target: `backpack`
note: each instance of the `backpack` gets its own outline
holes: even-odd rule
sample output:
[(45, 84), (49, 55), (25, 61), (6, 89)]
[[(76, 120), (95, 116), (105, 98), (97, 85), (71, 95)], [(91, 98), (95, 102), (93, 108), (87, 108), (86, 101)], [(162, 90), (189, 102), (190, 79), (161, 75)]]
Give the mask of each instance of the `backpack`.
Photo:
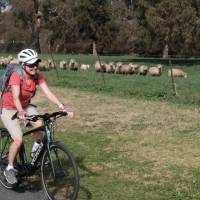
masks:
[[(2, 112), (2, 97), (5, 91), (6, 92), (11, 92), (11, 89), (6, 87), (8, 86), (7, 85), (9, 81), (10, 77), (13, 72), (17, 72), (18, 73), (20, 77), (20, 81), (22, 82), (23, 78), (23, 72), (22, 67), (18, 64), (9, 64), (5, 66), (3, 72), (2, 76), (0, 78), (0, 90), (1, 94), (0, 99), (0, 115)], [(38, 74), (36, 74), (33, 78), (36, 84), (38, 81)], [(30, 102), (32, 97), (35, 96), (36, 91), (36, 89), (29, 100), (29, 104)]]
[(16, 64), (8, 64), (10, 65), (5, 65), (3, 72), (0, 78), (0, 90), (1, 94), (0, 99), (0, 115), (2, 112), (2, 97), (4, 92), (5, 92), (10, 90), (6, 87), (8, 82), (9, 82), (10, 77), (13, 72), (17, 72), (18, 73), (20, 77), (20, 81), (22, 81), (23, 78), (22, 73), (22, 67), (20, 65)]
[(3, 71), (3, 73), (1, 77), (0, 78), (0, 92), (2, 92), (1, 97), (3, 94), (3, 93), (7, 91), (7, 87), (6, 89), (7, 84), (9, 81), (10, 77), (13, 72), (17, 72), (18, 73), (20, 77), (20, 81), (22, 81), (23, 77), (22, 76), (22, 67), (20, 65), (16, 64), (13, 65), (9, 64), (10, 65), (6, 65)]

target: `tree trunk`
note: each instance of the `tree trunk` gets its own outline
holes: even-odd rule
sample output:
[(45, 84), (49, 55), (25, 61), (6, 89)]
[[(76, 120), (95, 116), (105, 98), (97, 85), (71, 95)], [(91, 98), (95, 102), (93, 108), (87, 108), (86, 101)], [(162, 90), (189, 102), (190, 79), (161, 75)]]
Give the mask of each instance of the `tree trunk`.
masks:
[(166, 43), (163, 50), (162, 57), (163, 59), (167, 59), (169, 56), (169, 50), (168, 43)]
[(33, 0), (34, 2), (35, 15), (34, 17), (33, 32), (33, 47), (38, 51), (36, 52), (41, 53), (40, 40), (40, 36), (41, 20), (42, 14), (40, 10), (39, 10), (41, 7), (41, 1), (39, 0)]
[(93, 56), (97, 56), (96, 43), (94, 40), (92, 46), (93, 44)]

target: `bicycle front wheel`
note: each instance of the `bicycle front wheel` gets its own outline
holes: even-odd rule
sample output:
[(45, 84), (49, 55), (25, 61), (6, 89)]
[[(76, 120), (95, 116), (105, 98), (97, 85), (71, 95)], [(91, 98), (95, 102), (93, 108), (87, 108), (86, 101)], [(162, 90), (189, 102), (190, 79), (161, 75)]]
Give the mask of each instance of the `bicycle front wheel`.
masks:
[(41, 177), (44, 191), (47, 196), (50, 200), (73, 200), (77, 199), (79, 188), (79, 180), (78, 169), (75, 160), (73, 156), (67, 148), (61, 144), (57, 144), (50, 145), (50, 155), (47, 149), (44, 153), (41, 163)]

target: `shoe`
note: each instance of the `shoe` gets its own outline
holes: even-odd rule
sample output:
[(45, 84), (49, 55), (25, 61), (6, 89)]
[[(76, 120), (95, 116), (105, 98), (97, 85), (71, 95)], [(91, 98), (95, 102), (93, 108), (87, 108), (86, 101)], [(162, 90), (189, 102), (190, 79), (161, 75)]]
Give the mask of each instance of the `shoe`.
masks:
[(12, 185), (17, 183), (18, 182), (16, 176), (15, 177), (15, 173), (14, 169), (10, 169), (10, 170), (5, 169), (4, 171), (4, 175), (6, 179), (7, 182)]

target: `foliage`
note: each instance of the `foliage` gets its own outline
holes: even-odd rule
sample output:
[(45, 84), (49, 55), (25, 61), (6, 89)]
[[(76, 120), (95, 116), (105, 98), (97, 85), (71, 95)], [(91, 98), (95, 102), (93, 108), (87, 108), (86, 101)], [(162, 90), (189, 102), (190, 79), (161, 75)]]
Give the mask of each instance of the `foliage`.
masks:
[(139, 26), (143, 33), (144, 37), (144, 41), (139, 41), (138, 45), (143, 42), (143, 47), (146, 46), (150, 54), (154, 54), (162, 51), (164, 47), (165, 43), (169, 43), (171, 54), (180, 54), (195, 55), (195, 48), (198, 52), (199, 46), (196, 40), (198, 34), (199, 36), (199, 20), (198, 13), (193, 6), (192, 1), (182, 0), (184, 1), (174, 0), (169, 0), (155, 1), (155, 2), (140, 0), (138, 4), (137, 10), (139, 22)]
[[(11, 3), (11, 9), (8, 13), (11, 15), (14, 20), (14, 26), (16, 29), (16, 26), (19, 30), (28, 31), (30, 36), (26, 36), (29, 38), (23, 38), (26, 42), (25, 47), (29, 46), (35, 49), (40, 53), (41, 52), (39, 38), (39, 28), (40, 28), (37, 23), (37, 17), (39, 6), (38, 1), (32, 1), (20, 0), (22, 1), (11, 0), (10, 5)], [(7, 25), (9, 25), (8, 33), (14, 31), (12, 27), (12, 25), (13, 23), (8, 24), (10, 23), (6, 22)], [(22, 39), (22, 37), (18, 36), (17, 40), (19, 40), (23, 43), (25, 43)], [(16, 32), (13, 32), (13, 36), (15, 33)], [(30, 40), (28, 43), (28, 39)]]
[[(3, 26), (0, 32), (0, 39), (6, 41), (7, 46), (0, 49), (12, 51), (16, 49), (20, 50), (19, 46), (7, 47), (12, 40), (22, 40), (20, 36), (14, 33), (20, 33), (22, 28), (27, 34), (23, 34), (24, 47), (31, 46), (39, 50), (41, 45), (42, 52), (47, 52), (50, 46), (52, 51), (59, 53), (91, 53), (92, 42), (96, 42), (99, 54), (128, 54), (133, 53), (145, 55), (149, 55), (162, 56), (165, 47), (168, 45), (170, 54), (181, 56), (198, 56), (200, 51), (200, 45), (199, 41), (200, 33), (200, 5), (199, 1), (193, 0), (123, 0), (87, 0), (83, 1), (79, 0), (75, 1), (71, 0), (47, 0), (41, 1), (37, 0), (7, 1), (1, 1), (0, 7), (10, 4), (13, 8), (5, 12), (1, 13), (1, 24), (6, 24), (7, 28)], [(38, 15), (40, 13), (41, 26), (37, 25)], [(7, 21), (7, 16), (12, 16), (15, 21)], [(9, 34), (13, 36), (5, 37)]]

